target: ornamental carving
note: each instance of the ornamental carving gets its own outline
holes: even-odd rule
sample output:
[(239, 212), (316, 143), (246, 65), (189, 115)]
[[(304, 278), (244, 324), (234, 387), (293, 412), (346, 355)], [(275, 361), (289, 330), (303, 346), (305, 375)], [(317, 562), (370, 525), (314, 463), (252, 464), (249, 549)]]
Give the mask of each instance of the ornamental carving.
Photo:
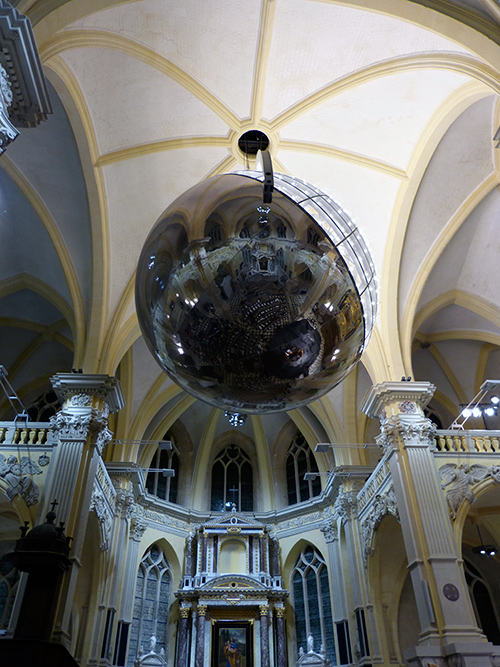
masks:
[(330, 543), (338, 539), (338, 527), (336, 523), (332, 521), (328, 521), (323, 524), (320, 529), (323, 533), (325, 537), (326, 543)]
[(92, 496), (90, 506), (90, 511), (94, 511), (99, 521), (101, 534), (101, 539), (100, 550), (103, 551), (108, 549), (109, 545), (109, 541), (112, 525), (112, 517), (107, 503), (104, 497), (100, 492), (95, 490)]
[(340, 519), (344, 523), (353, 519), (357, 518), (357, 507), (356, 492), (352, 491), (346, 492), (341, 489), (334, 505), (334, 517)]
[(448, 463), (442, 466), (439, 470), (441, 481), (441, 486), (445, 493), (446, 499), (452, 520), (454, 520), (463, 501), (466, 500), (471, 504), (475, 501), (475, 494), (471, 487), (488, 478), (492, 478), (495, 483), (500, 483), (500, 465), (496, 464), (489, 467), (478, 464), (473, 465)]
[(148, 526), (146, 522), (140, 519), (136, 518), (133, 519), (130, 527), (130, 531), (129, 538), (134, 541), (140, 542), (144, 533)]
[(404, 417), (391, 417), (385, 420), (381, 426), (381, 433), (376, 439), (377, 444), (382, 447), (385, 453), (389, 451), (400, 443), (406, 446), (428, 446), (434, 449), (435, 447), (434, 438), (437, 426), (431, 420), (424, 418), (413, 421), (411, 416), (407, 417), (408, 421)]
[(82, 393), (80, 394), (76, 394), (71, 397), (71, 405), (78, 407), (86, 407), (91, 405), (92, 397), (87, 394)]
[(129, 519), (133, 516), (135, 507), (134, 502), (133, 495), (131, 491), (120, 488), (118, 488), (116, 493), (115, 502), (115, 512), (116, 516), (125, 519)]
[(377, 494), (370, 503), (369, 510), (367, 515), (361, 524), (361, 533), (363, 544), (363, 560), (366, 567), (368, 556), (373, 555), (373, 549), (372, 545), (373, 534), (379, 526), (383, 518), (388, 515), (393, 515), (399, 522), (399, 512), (394, 489), (392, 486), (383, 494)]
[(99, 454), (101, 454), (104, 447), (111, 439), (112, 435), (108, 427), (108, 418), (109, 410), (105, 407), (107, 409), (101, 411), (91, 408), (89, 413), (82, 415), (75, 415), (62, 410), (50, 418), (50, 426), (52, 430), (58, 434), (60, 439), (78, 441), (85, 441), (89, 435), (94, 443)]
[(10, 501), (17, 495), (21, 496), (28, 506), (36, 504), (39, 499), (39, 488), (32, 478), (34, 474), (42, 474), (42, 469), (27, 456), (22, 456), (19, 462), (17, 457), (13, 455), (6, 457), (0, 453), (0, 476), (8, 485), (5, 492)]
[(413, 414), (417, 413), (417, 406), (414, 402), (409, 400), (405, 400), (398, 403), (398, 408), (400, 413), (407, 414)]
[(285, 616), (285, 608), (283, 607), (275, 607), (276, 617), (279, 618), (284, 618)]
[(268, 616), (269, 614), (269, 606), (267, 605), (259, 605), (259, 612), (260, 616)]
[(0, 155), (4, 152), (7, 146), (18, 136), (19, 132), (10, 121), (9, 118), (8, 109), (12, 103), (13, 97), (11, 86), (6, 70), (0, 65)]

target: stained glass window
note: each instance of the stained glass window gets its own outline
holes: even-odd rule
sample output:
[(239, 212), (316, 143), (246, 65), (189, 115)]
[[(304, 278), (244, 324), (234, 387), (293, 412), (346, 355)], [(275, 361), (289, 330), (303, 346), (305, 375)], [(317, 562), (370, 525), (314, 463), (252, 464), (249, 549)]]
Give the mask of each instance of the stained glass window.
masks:
[(314, 650), (319, 654), (323, 646), (332, 665), (337, 665), (336, 657), (333, 619), (329, 586), (328, 572), (326, 564), (320, 553), (309, 545), (302, 550), (298, 558), (291, 577), (291, 587), (293, 595), (297, 644), (297, 654), (301, 646), (307, 652), (307, 639), (310, 633), (314, 641)]
[(141, 561), (138, 571), (134, 604), (133, 619), (131, 627), (127, 667), (133, 667), (141, 645), (147, 653), (150, 642), (151, 636), (155, 635), (157, 642), (155, 651), (159, 653), (163, 647), (166, 653), (166, 637), (168, 618), (168, 609), (170, 604), (171, 574), (167, 560), (163, 551), (158, 545), (154, 544), (147, 551)]
[(241, 448), (233, 444), (221, 451), (214, 462), (212, 470), (211, 505), (211, 510), (220, 511), (230, 510), (234, 502), (238, 511), (253, 511), (253, 469), (249, 458)]

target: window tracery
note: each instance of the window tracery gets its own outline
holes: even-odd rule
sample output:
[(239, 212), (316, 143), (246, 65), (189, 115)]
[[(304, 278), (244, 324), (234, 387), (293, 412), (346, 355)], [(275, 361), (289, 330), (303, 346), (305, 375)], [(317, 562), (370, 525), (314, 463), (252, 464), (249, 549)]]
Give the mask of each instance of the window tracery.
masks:
[(128, 661), (128, 667), (133, 666), (141, 647), (147, 647), (153, 635), (156, 639), (156, 644), (158, 653), (162, 648), (166, 651), (166, 637), (170, 599), (171, 581), (171, 573), (165, 554), (158, 544), (153, 544), (146, 552), (140, 563), (137, 577), (132, 624), (131, 628)]
[(327, 566), (321, 554), (308, 544), (300, 553), (291, 576), (291, 585), (295, 615), (297, 646), (297, 655), (300, 649), (308, 646), (308, 637), (312, 635), (314, 646), (319, 650), (322, 646), (332, 664), (336, 664), (336, 657), (334, 631)]
[(211, 510), (222, 511), (229, 510), (234, 502), (238, 511), (253, 511), (253, 469), (249, 458), (239, 446), (231, 444), (220, 452), (214, 462), (212, 469), (211, 504)]
[(318, 476), (313, 480), (304, 480), (304, 475), (309, 472), (318, 472), (318, 469), (315, 458), (308, 445), (303, 435), (299, 432), (294, 438), (287, 453), (286, 462), (286, 472), (288, 499), (288, 504), (290, 505), (305, 501), (321, 493), (321, 483)]

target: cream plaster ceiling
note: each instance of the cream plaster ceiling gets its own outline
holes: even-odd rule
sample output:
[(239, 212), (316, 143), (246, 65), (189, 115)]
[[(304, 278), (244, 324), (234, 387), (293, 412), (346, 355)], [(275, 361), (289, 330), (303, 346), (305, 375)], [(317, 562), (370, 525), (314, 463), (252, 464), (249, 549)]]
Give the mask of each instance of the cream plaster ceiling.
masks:
[[(6, 173), (0, 195), (11, 198), (15, 212), (24, 206), (32, 218), (4, 214), (5, 257), (0, 295), (11, 300), (12, 289), (29, 290), (48, 300), (74, 332), (74, 365), (90, 372), (120, 373), (129, 405), (118, 428), (136, 438), (169, 426), (181, 396), (170, 380), (162, 377), (139, 338), (134, 305), (134, 272), (142, 244), (159, 215), (182, 192), (207, 176), (245, 167), (245, 159), (236, 146), (241, 133), (256, 128), (268, 134), (275, 170), (293, 174), (320, 187), (350, 211), (373, 253), (378, 275), (380, 299), (377, 327), (364, 359), (365, 369), (305, 414), (291, 416), (312, 440), (327, 436), (345, 441), (363, 438), (365, 423), (355, 407), (369, 382), (397, 379), (406, 374), (433, 381), (453, 406), (475, 389), (479, 353), (481, 367), (500, 376), (492, 350), (491, 364), (475, 348), (497, 339), (500, 307), (496, 280), (499, 236), (498, 155), (491, 138), (500, 123), (498, 100), (500, 84), (500, 26), (494, 5), (486, 0), (423, 3), (406, 0), (258, 0), (254, 2), (182, 0), (56, 0), (50, 3), (22, 0), (16, 6), (31, 16), (45, 72), (55, 88), (55, 113), (42, 128), (24, 131), (0, 161)], [(31, 371), (46, 375), (26, 342), (13, 378), (21, 394), (34, 398), (27, 379)], [(442, 348), (440, 356), (419, 344), (451, 333), (471, 342), (469, 362), (461, 368), (450, 358), (467, 355), (468, 342)], [(18, 308), (0, 298), (1, 323), (14, 336)], [(25, 309), (24, 325), (48, 325), (35, 307)], [(192, 430), (197, 439), (209, 409), (200, 409)], [(266, 428), (272, 440), (282, 427), (280, 420)], [(247, 427), (256, 440), (263, 419)], [(21, 275), (13, 289), (7, 279)]]

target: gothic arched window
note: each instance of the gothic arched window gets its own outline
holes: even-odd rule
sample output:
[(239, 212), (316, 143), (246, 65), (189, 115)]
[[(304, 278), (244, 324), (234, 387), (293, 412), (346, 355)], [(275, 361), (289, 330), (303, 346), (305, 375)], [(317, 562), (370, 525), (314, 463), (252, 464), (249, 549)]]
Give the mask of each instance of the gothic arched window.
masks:
[(286, 471), (288, 498), (289, 505), (305, 501), (321, 493), (321, 484), (318, 476), (313, 480), (304, 480), (305, 473), (310, 472), (318, 472), (316, 461), (303, 435), (299, 432), (295, 437), (287, 453), (286, 462)]
[(500, 645), (500, 625), (496, 606), (487, 581), (469, 561), (464, 560), (464, 565), (465, 575), (478, 624), (481, 628), (489, 641), (495, 645)]
[(131, 628), (128, 661), (128, 667), (133, 666), (141, 646), (147, 653), (151, 637), (155, 636), (157, 641), (156, 652), (160, 652), (162, 648), (166, 651), (166, 637), (171, 585), (171, 574), (167, 560), (163, 550), (155, 543), (146, 552), (140, 563), (137, 578), (133, 617)]
[(212, 470), (211, 503), (211, 510), (224, 511), (231, 508), (233, 501), (238, 511), (253, 511), (253, 472), (249, 457), (236, 445), (232, 444), (221, 451), (214, 462)]
[[(173, 440), (168, 433), (164, 439), (172, 441), (172, 450), (167, 449), (162, 445), (159, 446), (151, 462), (150, 467), (157, 470), (148, 472), (146, 480), (146, 487), (149, 493), (169, 502), (176, 503), (177, 501), (180, 460), (178, 452)], [(173, 469), (175, 473), (174, 477), (165, 476), (162, 471), (165, 469)]]
[(307, 637), (312, 634), (314, 642), (314, 650), (319, 653), (322, 646), (332, 664), (336, 664), (336, 656), (333, 620), (327, 567), (323, 558), (319, 552), (309, 545), (303, 549), (298, 558), (291, 576), (291, 584), (295, 614), (295, 619), (297, 643), (297, 654), (301, 646), (307, 651)]

